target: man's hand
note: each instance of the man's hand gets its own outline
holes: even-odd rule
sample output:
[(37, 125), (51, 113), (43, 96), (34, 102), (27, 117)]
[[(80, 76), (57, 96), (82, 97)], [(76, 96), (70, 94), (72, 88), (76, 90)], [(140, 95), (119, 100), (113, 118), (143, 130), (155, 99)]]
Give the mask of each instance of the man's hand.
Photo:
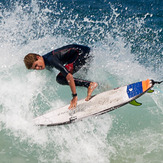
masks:
[(74, 96), (70, 103), (70, 105), (68, 109), (73, 109), (77, 106), (77, 102), (78, 98), (76, 95), (75, 98)]

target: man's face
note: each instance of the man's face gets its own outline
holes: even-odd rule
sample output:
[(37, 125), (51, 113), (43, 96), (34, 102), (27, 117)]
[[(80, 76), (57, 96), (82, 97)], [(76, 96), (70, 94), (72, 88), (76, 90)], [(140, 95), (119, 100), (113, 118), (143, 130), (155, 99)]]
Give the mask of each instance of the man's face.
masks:
[(43, 70), (45, 67), (45, 63), (43, 57), (39, 56), (37, 58), (38, 60), (34, 62), (31, 68), (32, 69), (39, 70)]

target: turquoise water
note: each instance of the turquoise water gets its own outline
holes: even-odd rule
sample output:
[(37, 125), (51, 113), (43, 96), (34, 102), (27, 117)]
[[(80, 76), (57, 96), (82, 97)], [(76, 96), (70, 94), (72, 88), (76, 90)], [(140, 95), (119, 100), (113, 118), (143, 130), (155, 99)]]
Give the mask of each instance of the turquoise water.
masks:
[[(100, 87), (94, 92), (97, 93), (120, 86), (150, 78), (156, 80), (163, 80), (162, 73), (163, 75), (162, 28), (163, 26), (162, 1), (125, 1), (92, 0), (88, 1), (82, 0), (67, 0), (45, 1), (29, 0), (27, 1), (0, 1), (0, 57), (1, 55), (0, 81), (1, 85), (0, 90), (0, 162), (5, 163), (29, 163), (72, 163), (81, 162), (91, 163), (95, 162), (104, 163), (161, 163), (163, 159), (163, 101), (163, 85), (157, 85), (154, 87), (155, 91), (153, 94), (146, 94), (137, 100), (144, 104), (140, 107), (135, 107), (130, 105), (126, 105), (112, 112), (96, 117), (91, 117), (77, 123), (63, 126), (46, 128), (47, 127), (40, 128), (32, 124), (32, 119), (37, 116), (51, 109), (55, 109), (69, 103), (71, 99), (71, 92), (68, 86), (61, 86), (55, 81), (55, 77), (58, 72), (55, 68), (52, 72), (47, 70), (41, 71), (32, 71), (26, 70), (23, 61), (24, 56), (31, 51), (42, 55), (54, 49), (70, 43), (77, 43), (87, 45), (91, 47), (95, 58), (87, 75), (83, 78), (99, 82)], [(77, 88), (79, 99), (85, 98), (87, 90), (84, 88)], [(82, 71), (77, 76), (83, 76)]]

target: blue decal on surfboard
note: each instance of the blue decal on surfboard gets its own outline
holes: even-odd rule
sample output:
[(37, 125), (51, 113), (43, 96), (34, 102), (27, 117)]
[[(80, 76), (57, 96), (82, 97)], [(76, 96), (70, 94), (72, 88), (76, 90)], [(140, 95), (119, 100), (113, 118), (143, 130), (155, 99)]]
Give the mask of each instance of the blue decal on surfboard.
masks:
[(131, 98), (140, 94), (143, 93), (142, 82), (136, 82), (138, 83), (131, 84), (127, 86), (127, 93), (129, 98)]

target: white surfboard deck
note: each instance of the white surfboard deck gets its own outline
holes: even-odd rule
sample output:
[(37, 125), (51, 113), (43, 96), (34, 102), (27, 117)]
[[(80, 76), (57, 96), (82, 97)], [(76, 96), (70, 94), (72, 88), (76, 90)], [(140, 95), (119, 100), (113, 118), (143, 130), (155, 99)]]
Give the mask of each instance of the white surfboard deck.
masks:
[[(35, 125), (44, 126), (52, 126), (65, 124), (80, 120), (89, 116), (102, 114), (104, 113), (115, 109), (126, 104), (144, 94), (146, 92), (141, 92), (136, 95), (136, 97), (134, 94), (134, 97), (129, 97), (128, 93), (127, 92), (127, 86), (122, 86), (124, 87), (115, 88), (117, 89), (107, 91), (96, 95), (89, 100), (90, 101), (85, 101), (85, 99), (79, 100), (77, 104), (77, 106), (74, 110), (70, 110), (68, 109), (69, 105), (64, 106), (64, 107), (53, 110), (51, 110), (48, 112), (34, 119), (34, 123)], [(128, 91), (135, 91), (132, 89), (130, 90), (128, 87)], [(151, 89), (152, 85), (152, 83), (150, 87)]]

